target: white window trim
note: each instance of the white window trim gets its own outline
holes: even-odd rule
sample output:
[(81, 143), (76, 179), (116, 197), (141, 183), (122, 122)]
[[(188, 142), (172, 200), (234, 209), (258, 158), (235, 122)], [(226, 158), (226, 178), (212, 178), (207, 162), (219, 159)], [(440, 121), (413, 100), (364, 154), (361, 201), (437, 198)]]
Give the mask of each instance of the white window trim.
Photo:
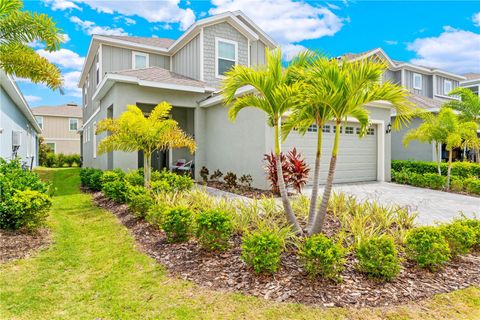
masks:
[[(218, 71), (218, 61), (219, 57), (218, 53), (219, 49), (219, 42), (223, 42), (227, 43), (232, 44), (235, 46), (235, 57), (234, 61), (236, 66), (238, 63), (238, 42), (218, 37), (215, 37), (215, 62), (214, 60), (215, 66), (215, 74), (216, 78), (222, 79), (226, 77), (224, 75), (220, 75)], [(232, 61), (232, 60), (224, 58), (221, 59)]]
[(35, 116), (37, 123), (42, 130), (44, 129), (43, 127), (44, 121), (44, 117), (42, 116)]
[[(69, 131), (72, 132), (76, 132), (78, 130), (79, 122), (77, 118), (69, 118)], [(76, 125), (77, 129), (72, 130), (71, 127), (71, 122), (72, 120), (76, 121)]]
[(93, 142), (93, 158), (95, 158), (97, 157), (97, 153), (96, 136), (95, 132), (96, 130), (96, 122), (94, 122), (92, 126)]
[[(413, 73), (413, 85), (412, 83), (413, 89), (422, 90), (423, 82), (423, 78), (422, 74), (417, 73)], [(415, 78), (418, 77), (420, 78), (420, 85), (418, 86), (415, 85)]]
[[(443, 94), (447, 96), (449, 92), (453, 90), (453, 81), (445, 79), (443, 85)], [(447, 90), (446, 87), (447, 83), (451, 84), (450, 85), (450, 90)]]
[(136, 67), (135, 60), (135, 56), (144, 56), (146, 59), (146, 67), (144, 68), (149, 68), (149, 54), (141, 52), (132, 51), (132, 69), (137, 69)]
[(48, 147), (48, 144), (52, 144), (54, 145), (53, 148), (53, 153), (56, 154), (56, 142), (53, 142), (45, 141), (45, 143)]

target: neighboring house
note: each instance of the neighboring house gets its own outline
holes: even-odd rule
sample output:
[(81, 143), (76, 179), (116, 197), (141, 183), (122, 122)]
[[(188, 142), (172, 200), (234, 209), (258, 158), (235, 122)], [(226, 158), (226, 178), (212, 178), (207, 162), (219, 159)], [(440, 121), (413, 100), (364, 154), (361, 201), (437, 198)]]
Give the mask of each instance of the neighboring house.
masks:
[(32, 108), (33, 113), (39, 126), (42, 128), (43, 132), (42, 136), (46, 144), (53, 152), (57, 154), (61, 153), (66, 154), (80, 154), (80, 150), (81, 146), (79, 130), (83, 124), (82, 113), (82, 108), (76, 104), (73, 103), (59, 106), (43, 106)]
[[(184, 149), (159, 152), (153, 156), (153, 166), (158, 169), (167, 167), (178, 159), (194, 160), (196, 176), (204, 165), (211, 171), (219, 169), (223, 172), (232, 171), (238, 175), (252, 174), (254, 186), (264, 188), (269, 186), (265, 178), (263, 156), (273, 150), (273, 129), (268, 126), (265, 114), (255, 109), (241, 110), (235, 123), (230, 122), (227, 117), (228, 110), (223, 103), (219, 87), (224, 73), (235, 64), (253, 66), (265, 64), (265, 50), (278, 47), (273, 40), (240, 11), (235, 11), (217, 15), (197, 21), (176, 40), (169, 39), (120, 36), (93, 36), (78, 86), (83, 90), (83, 102), (82, 153), (84, 166), (105, 169), (136, 169), (143, 164), (141, 153), (112, 152), (100, 155), (97, 151), (98, 144), (107, 134), (95, 135), (95, 129), (98, 122), (106, 118), (116, 118), (125, 111), (128, 104), (138, 105), (147, 115), (158, 102), (166, 101), (173, 106), (172, 116), (186, 132), (196, 138), (197, 150), (193, 157)], [(391, 119), (391, 109), (388, 103), (377, 102), (368, 106), (371, 113), (372, 126), (367, 136), (361, 140), (358, 136), (357, 123), (353, 120), (342, 128), (341, 149), (337, 164), (335, 182), (381, 181), (390, 180), (391, 138), (388, 130)], [(311, 130), (303, 137), (294, 131), (282, 147), (286, 151), (295, 147), (306, 156), (309, 165), (313, 167), (317, 127), (312, 126)], [(325, 128), (322, 176), (325, 180), (334, 133), (334, 124), (328, 124)], [(255, 91), (250, 87), (240, 89), (238, 95)]]
[[(403, 86), (409, 90), (411, 94), (409, 98), (414, 107), (424, 109), (434, 113), (439, 111), (443, 103), (450, 100), (459, 98), (447, 96), (449, 92), (460, 85), (460, 81), (465, 80), (465, 77), (442, 70), (413, 64), (405, 62), (392, 60), (380, 47), (366, 52), (358, 54), (348, 54), (344, 56), (349, 60), (368, 59), (379, 59), (387, 64), (387, 69), (383, 76), (383, 80), (392, 82)], [(435, 147), (432, 144), (415, 141), (410, 142), (407, 148), (403, 143), (403, 137), (407, 131), (417, 127), (423, 122), (420, 118), (414, 118), (411, 123), (400, 130), (392, 130), (391, 135), (391, 158), (394, 160), (412, 160), (435, 161), (436, 157)], [(446, 153), (444, 147), (439, 152), (443, 159), (446, 157)], [(392, 122), (396, 115), (392, 114)]]
[(471, 90), (475, 93), (480, 96), (480, 74), (478, 73), (468, 73), (463, 75), (466, 79), (460, 82), (460, 86), (467, 88)]
[(11, 76), (7, 75), (0, 68), (0, 158), (10, 160), (18, 157), (30, 167), (38, 165), (38, 136), (42, 131), (36, 122), (30, 108), (15, 82)]

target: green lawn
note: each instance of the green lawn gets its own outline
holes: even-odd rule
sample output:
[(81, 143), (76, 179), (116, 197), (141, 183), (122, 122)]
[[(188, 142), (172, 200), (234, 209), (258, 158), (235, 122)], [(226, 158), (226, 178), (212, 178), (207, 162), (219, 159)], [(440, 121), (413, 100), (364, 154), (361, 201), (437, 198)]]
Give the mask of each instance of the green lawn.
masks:
[(0, 265), (0, 319), (165, 319), (223, 319), (227, 318), (268, 319), (290, 318), (299, 319), (435, 319), (447, 318), (464, 319), (480, 319), (480, 288), (472, 288), (449, 294), (437, 296), (427, 301), (394, 308), (360, 309), (323, 309), (294, 304), (278, 303), (232, 293), (216, 292), (200, 288), (189, 282), (168, 277), (163, 268), (152, 259), (136, 249), (134, 240), (112, 214), (93, 206), (90, 196), (79, 191), (79, 168), (61, 169), (43, 169), (39, 171), (45, 179), (52, 180), (57, 190), (48, 224), (51, 229), (54, 242), (51, 247), (30, 258)]

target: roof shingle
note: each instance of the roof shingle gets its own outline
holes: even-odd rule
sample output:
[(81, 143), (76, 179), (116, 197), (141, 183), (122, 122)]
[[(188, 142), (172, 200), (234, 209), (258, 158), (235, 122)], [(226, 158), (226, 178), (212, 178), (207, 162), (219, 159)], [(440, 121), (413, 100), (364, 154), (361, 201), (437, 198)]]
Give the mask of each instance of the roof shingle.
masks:
[(202, 88), (206, 87), (208, 85), (206, 83), (201, 81), (186, 77), (182, 75), (175, 73), (163, 68), (157, 67), (149, 67), (149, 68), (118, 71), (112, 73), (127, 76), (134, 77), (140, 80), (153, 81), (162, 83), (166, 83), (187, 86), (192, 86)]
[(80, 118), (82, 117), (82, 108), (79, 106), (75, 104), (65, 104), (67, 105), (53, 106), (41, 106), (33, 108), (31, 108), (34, 115), (40, 115), (61, 116), (68, 116)]
[(139, 44), (152, 46), (161, 48), (166, 49), (173, 43), (175, 42), (175, 40), (167, 38), (145, 37), (123, 36), (118, 36), (110, 35), (108, 36), (103, 36), (105, 37), (131, 42)]

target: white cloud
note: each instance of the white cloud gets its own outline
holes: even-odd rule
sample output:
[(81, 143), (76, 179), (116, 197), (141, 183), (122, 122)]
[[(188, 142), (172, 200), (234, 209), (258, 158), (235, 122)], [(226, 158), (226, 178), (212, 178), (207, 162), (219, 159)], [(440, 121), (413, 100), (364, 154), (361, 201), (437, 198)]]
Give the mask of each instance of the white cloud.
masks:
[(42, 0), (45, 4), (49, 6), (53, 11), (59, 10), (63, 11), (65, 10), (69, 10), (73, 9), (82, 10), (79, 6), (74, 3), (74, 1), (64, 0)]
[(398, 41), (392, 40), (386, 40), (385, 43), (389, 45), (397, 45), (398, 43)]
[(461, 30), (446, 26), (441, 34), (436, 37), (418, 38), (408, 45), (406, 49), (416, 52), (416, 57), (410, 61), (416, 64), (443, 69), (460, 74), (470, 72), (480, 72), (480, 34), (469, 31)]
[(283, 45), (281, 46), (282, 54), (284, 60), (288, 61), (292, 60), (294, 56), (303, 51), (307, 50), (307, 48), (301, 45), (297, 44), (286, 44), (288, 45)]
[(74, 23), (78, 26), (86, 33), (89, 35), (97, 34), (100, 35), (115, 35), (120, 36), (127, 35), (129, 34), (123, 30), (125, 29), (119, 28), (112, 28), (108, 26), (99, 26), (95, 24), (95, 22), (85, 20), (82, 20), (76, 16), (72, 16), (71, 18), (70, 16), (70, 21)]
[(126, 25), (135, 25), (136, 23), (137, 22), (133, 19), (128, 17), (122, 16), (117, 16), (113, 19), (117, 22), (123, 21)]
[(68, 49), (61, 48), (60, 50), (51, 52), (41, 49), (37, 50), (36, 52), (43, 57), (47, 58), (51, 62), (60, 66), (64, 68), (77, 70), (81, 70), (83, 66), (84, 61), (84, 57), (79, 56), (78, 54)]
[(81, 73), (80, 71), (71, 71), (73, 72), (69, 72), (63, 73), (64, 85), (64, 87), (66, 95), (77, 97), (81, 97), (82, 96), (82, 92), (81, 88), (77, 88)]
[(480, 27), (480, 12), (478, 12), (474, 14), (472, 18), (472, 22), (473, 21), (475, 26)]
[(195, 15), (192, 9), (188, 8), (182, 8), (179, 6), (180, 0), (145, 1), (116, 1), (94, 0), (73, 0), (69, 1), (65, 0), (43, 0), (49, 2), (71, 2), (78, 7), (75, 3), (82, 3), (99, 12), (110, 14), (117, 13), (126, 16), (137, 16), (145, 19), (150, 22), (179, 23), (181, 30), (186, 30), (195, 20)]
[(62, 35), (63, 39), (62, 43), (66, 43), (70, 41), (71, 39), (69, 35), (68, 34), (64, 34)]
[(25, 95), (24, 97), (29, 104), (32, 103), (37, 102), (41, 100), (42, 100), (42, 98), (37, 96), (29, 95)]
[(215, 14), (230, 11), (241, 10), (265, 31), (281, 44), (286, 44), (294, 42), (299, 42), (303, 40), (314, 39), (326, 36), (332, 36), (342, 28), (344, 19), (339, 17), (326, 7), (314, 6), (308, 3), (304, 2), (289, 0), (267, 0), (260, 2), (256, 0), (212, 0), (212, 4), (216, 7), (210, 9), (209, 14)]

